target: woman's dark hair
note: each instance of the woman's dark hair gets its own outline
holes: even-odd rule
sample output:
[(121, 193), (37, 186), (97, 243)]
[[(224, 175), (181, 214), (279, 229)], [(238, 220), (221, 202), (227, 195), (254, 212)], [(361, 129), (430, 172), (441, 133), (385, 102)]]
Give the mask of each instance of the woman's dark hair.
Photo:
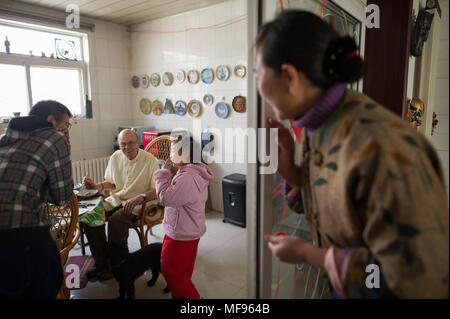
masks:
[(365, 67), (364, 62), (357, 53), (357, 47), (353, 39), (349, 37), (342, 37), (328, 24), (319, 17), (306, 11), (289, 10), (282, 13), (274, 20), (263, 25), (259, 31), (255, 44), (262, 50), (262, 61), (264, 65), (272, 69), (277, 77), (280, 73), (282, 64), (287, 63), (302, 71), (313, 84), (325, 90), (337, 82), (351, 83), (357, 81), (363, 76)]
[(38, 116), (46, 120), (49, 115), (53, 115), (58, 122), (62, 120), (65, 113), (70, 117), (72, 117), (72, 113), (70, 111), (67, 107), (59, 102), (52, 100), (43, 100), (35, 104), (30, 111), (29, 114), (30, 115)]

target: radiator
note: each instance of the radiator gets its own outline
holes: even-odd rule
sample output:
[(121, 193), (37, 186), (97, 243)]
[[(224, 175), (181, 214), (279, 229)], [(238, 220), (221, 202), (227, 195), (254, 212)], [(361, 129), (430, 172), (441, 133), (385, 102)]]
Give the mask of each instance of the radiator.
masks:
[(104, 178), (104, 174), (109, 160), (109, 156), (107, 157), (98, 158), (92, 159), (72, 162), (72, 172), (74, 184), (82, 183), (83, 177), (87, 175), (97, 183), (103, 182)]

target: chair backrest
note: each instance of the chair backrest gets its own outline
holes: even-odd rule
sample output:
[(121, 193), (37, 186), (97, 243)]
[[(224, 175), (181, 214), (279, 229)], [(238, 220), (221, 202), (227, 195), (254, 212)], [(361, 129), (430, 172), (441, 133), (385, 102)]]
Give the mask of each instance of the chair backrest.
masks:
[(80, 236), (80, 231), (78, 225), (78, 217), (79, 213), (78, 208), (78, 202), (75, 194), (73, 194), (70, 201), (61, 206), (57, 206), (49, 203), (47, 203), (47, 211), (52, 226), (50, 232), (60, 252), (62, 265), (64, 265), (67, 260), (70, 250), (74, 247)]
[(166, 160), (170, 157), (171, 143), (171, 136), (169, 135), (163, 135), (158, 137), (153, 140), (146, 146), (145, 151), (152, 153), (158, 160)]

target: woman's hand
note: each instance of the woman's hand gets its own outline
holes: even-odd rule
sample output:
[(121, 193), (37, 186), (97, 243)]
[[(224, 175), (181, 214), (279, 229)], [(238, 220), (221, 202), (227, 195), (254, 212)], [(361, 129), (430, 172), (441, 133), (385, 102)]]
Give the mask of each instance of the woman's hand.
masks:
[(132, 198), (126, 201), (123, 205), (124, 212), (127, 214), (131, 214), (136, 206), (143, 204), (145, 200), (144, 200), (143, 196), (139, 195), (137, 196)]
[(293, 138), (289, 130), (281, 123), (270, 117), (267, 118), (267, 123), (270, 128), (278, 128), (278, 138), (277, 142), (278, 146), (278, 172), (288, 183), (292, 187), (300, 186), (301, 183), (300, 178), (300, 169), (295, 163), (294, 156), (295, 158), (295, 143)]
[(264, 238), (268, 243), (268, 247), (276, 257), (278, 257), (282, 262), (293, 263), (298, 263), (305, 262), (317, 267), (324, 269), (324, 261), (327, 250), (318, 247), (298, 237), (290, 236), (275, 236), (266, 234)]

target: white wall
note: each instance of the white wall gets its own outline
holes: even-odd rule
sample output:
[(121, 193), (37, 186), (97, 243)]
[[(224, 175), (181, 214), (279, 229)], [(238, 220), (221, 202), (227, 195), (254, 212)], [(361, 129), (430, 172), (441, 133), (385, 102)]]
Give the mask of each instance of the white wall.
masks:
[[(134, 75), (151, 74), (157, 71), (161, 76), (165, 72), (172, 72), (175, 76), (177, 69), (183, 69), (187, 73), (191, 68), (200, 71), (206, 67), (216, 68), (220, 64), (228, 65), (232, 71), (234, 67), (239, 64), (247, 65), (247, 20), (234, 23), (222, 28), (182, 31), (191, 28), (195, 28), (213, 26), (246, 14), (247, 10), (247, 4), (245, 0), (235, 0), (177, 15), (151, 21), (133, 26), (131, 30), (141, 30), (162, 32), (183, 31), (175, 33), (163, 34), (131, 32), (130, 44), (131, 52), (131, 63), (129, 79)], [(216, 79), (210, 84), (199, 83), (194, 85), (186, 81), (180, 84), (175, 81), (173, 85), (168, 87), (161, 84), (156, 88), (151, 85), (147, 88), (131, 88), (131, 104), (129, 109), (134, 125), (153, 126), (157, 129), (187, 128), (192, 132), (193, 120), (197, 119), (201, 121), (202, 130), (212, 126), (224, 132), (225, 128), (247, 128), (247, 113), (236, 113), (231, 106), (233, 98), (237, 95), (247, 96), (247, 78), (240, 79), (231, 74), (229, 80), (224, 82)], [(139, 108), (139, 101), (145, 97), (152, 101), (158, 98), (164, 105), (166, 98), (171, 99), (173, 104), (180, 99), (188, 103), (191, 99), (203, 100), (203, 96), (208, 93), (214, 95), (214, 102), (212, 106), (203, 105), (203, 111), (200, 117), (194, 119), (187, 113), (183, 116), (163, 114), (159, 116), (152, 114), (146, 115), (142, 114)], [(213, 181), (210, 185), (210, 191), (213, 209), (219, 211), (223, 211), (222, 192), (221, 182), (223, 177), (232, 173), (239, 173), (246, 174), (246, 163), (232, 163), (228, 164), (210, 164), (215, 176)], [(220, 119), (215, 115), (214, 108), (218, 101), (224, 101), (230, 105), (230, 116), (226, 119)], [(247, 70), (247, 77), (253, 74)], [(131, 82), (126, 85), (131, 87)]]
[(439, 122), (434, 134), (431, 138), (432, 143), (438, 151), (445, 172), (447, 195), (448, 197), (449, 189), (449, 0), (441, 0), (439, 1), (442, 11), (442, 18), (440, 28), (440, 36), (439, 53), (437, 75), (434, 112), (437, 114), (437, 118)]
[(131, 125), (132, 117), (129, 109), (131, 100), (129, 80), (129, 35), (124, 27), (116, 24), (94, 20), (95, 26), (95, 31), (89, 34), (90, 63), (89, 67), (91, 79), (91, 83), (93, 110), (93, 118), (76, 120), (71, 130), (72, 161), (110, 155), (113, 151), (114, 138), (117, 134), (117, 128), (122, 125)]

